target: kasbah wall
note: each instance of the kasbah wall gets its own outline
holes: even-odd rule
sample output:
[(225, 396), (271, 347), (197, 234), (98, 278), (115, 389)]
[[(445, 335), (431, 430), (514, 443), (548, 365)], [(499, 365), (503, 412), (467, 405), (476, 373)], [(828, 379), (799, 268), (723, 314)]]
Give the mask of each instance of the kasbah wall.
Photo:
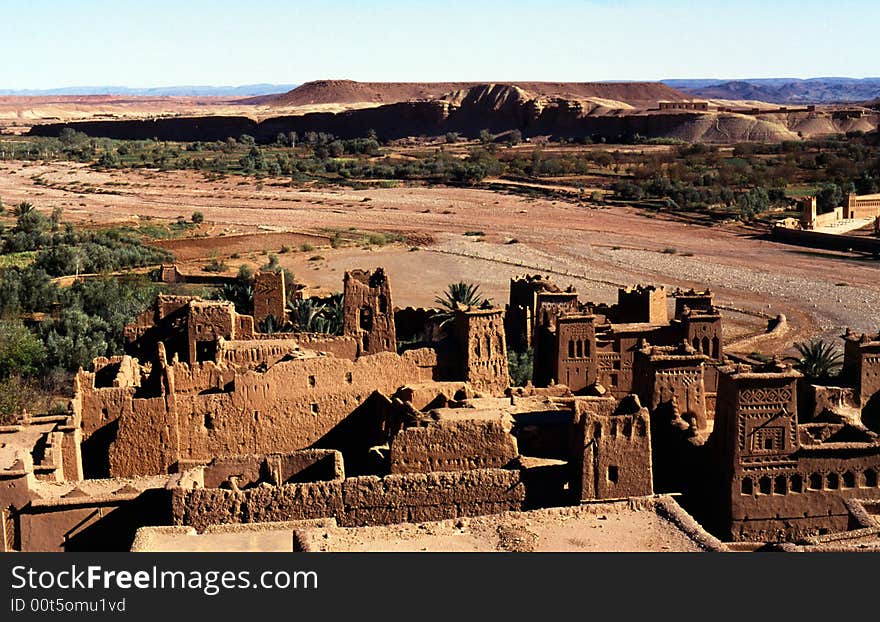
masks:
[[(796, 540), (852, 527), (852, 500), (879, 498), (880, 336), (846, 334), (844, 367), (837, 387), (813, 385), (778, 360), (767, 364), (724, 352), (721, 318), (708, 291), (673, 292), (674, 314), (668, 315), (666, 290), (652, 286), (621, 289), (617, 304), (582, 303), (573, 289), (562, 290), (545, 277), (513, 278), (508, 308), (458, 308), (443, 330), (432, 311), (402, 310), (408, 337), (422, 336), (415, 348), (398, 353), (390, 284), (382, 270), (346, 273), (343, 335), (258, 332), (253, 316), (239, 315), (231, 304), (165, 295), (126, 329), (128, 355), (94, 360), (94, 371), (78, 373), (68, 416), (29, 418), (0, 430), (0, 513), (3, 550), (73, 550), (126, 549), (138, 525), (183, 524), (202, 529), (211, 524), (330, 517), (348, 526), (428, 520), (681, 491), (684, 506), (722, 537), (738, 540)], [(510, 389), (507, 348), (535, 350), (533, 385)], [(273, 316), (285, 297), (283, 276), (262, 277), (265, 313)]]
[[(149, 374), (131, 357), (95, 361), (95, 371), (79, 373), (73, 407), (82, 422), (88, 454), (108, 454), (106, 475), (126, 477), (166, 472), (178, 462), (207, 461), (214, 456), (296, 450), (315, 445), (348, 418), (365, 415), (358, 412), (374, 393), (390, 395), (401, 386), (435, 380), (463, 380), (479, 391), (502, 394), (509, 384), (501, 310), (459, 310), (452, 324), (452, 357), (458, 363), (439, 367), (435, 350), (424, 348), (397, 354), (390, 286), (382, 270), (348, 272), (345, 277), (345, 335), (334, 337), (290, 334), (288, 339), (265, 339), (263, 334), (248, 332), (242, 337), (239, 327), (252, 327), (252, 318), (236, 314), (232, 305), (160, 296), (154, 310), (144, 313), (130, 329), (132, 351), (142, 354), (148, 345), (156, 348)], [(283, 280), (264, 279), (262, 284), (271, 283), (283, 288)], [(284, 297), (258, 293), (268, 299)]]

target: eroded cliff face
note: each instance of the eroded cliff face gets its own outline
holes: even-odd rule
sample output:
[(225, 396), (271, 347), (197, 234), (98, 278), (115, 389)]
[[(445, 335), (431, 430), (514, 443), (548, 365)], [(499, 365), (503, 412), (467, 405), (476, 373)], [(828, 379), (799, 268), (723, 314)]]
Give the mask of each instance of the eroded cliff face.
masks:
[(483, 128), (498, 133), (517, 129), (526, 137), (547, 135), (568, 138), (601, 136), (610, 142), (630, 139), (636, 134), (648, 138), (675, 138), (691, 142), (777, 142), (852, 131), (875, 131), (880, 121), (880, 113), (864, 109), (863, 113), (853, 116), (840, 115), (831, 110), (746, 114), (734, 112), (659, 111), (652, 109), (657, 102), (644, 102), (638, 108), (626, 102), (598, 97), (565, 97), (536, 94), (514, 85), (484, 84), (450, 92), (437, 99), (395, 102), (374, 107), (334, 113), (327, 112), (275, 117), (258, 122), (246, 117), (199, 117), (130, 121), (100, 121), (34, 126), (31, 135), (57, 136), (64, 127), (71, 127), (88, 135), (124, 139), (148, 139), (198, 141), (225, 140), (228, 136), (252, 135), (260, 142), (270, 142), (281, 132), (329, 132), (340, 138), (363, 137), (372, 129), (383, 139), (397, 139), (412, 136), (436, 136), (456, 131), (466, 137), (477, 137)]

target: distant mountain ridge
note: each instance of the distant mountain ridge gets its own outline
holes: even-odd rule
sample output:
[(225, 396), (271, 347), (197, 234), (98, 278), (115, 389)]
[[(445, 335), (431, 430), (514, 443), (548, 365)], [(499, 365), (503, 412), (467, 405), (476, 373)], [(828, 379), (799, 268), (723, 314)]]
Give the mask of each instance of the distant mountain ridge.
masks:
[[(282, 133), (326, 132), (342, 139), (364, 137), (372, 130), (382, 141), (418, 136), (443, 136), (451, 132), (474, 139), (486, 130), (495, 135), (517, 130), (525, 137), (589, 138), (609, 142), (631, 142), (637, 138), (668, 138), (689, 142), (713, 142), (728, 143), (752, 141), (773, 142), (856, 131), (876, 131), (880, 114), (836, 115), (832, 109), (740, 114), (733, 112), (662, 110), (656, 107), (657, 99), (648, 107), (637, 108), (618, 99), (610, 100), (598, 95), (624, 96), (633, 101), (649, 96), (665, 99), (672, 93), (682, 101), (688, 98), (668, 86), (655, 83), (614, 84), (614, 91), (599, 84), (563, 84), (565, 90), (580, 90), (580, 98), (567, 98), (551, 94), (561, 86), (546, 83), (482, 84), (460, 89), (432, 99), (411, 99), (349, 109), (285, 114), (285, 107), (337, 103), (345, 96), (363, 97), (373, 92), (386, 100), (410, 95), (414, 83), (401, 83), (375, 91), (375, 84), (317, 84), (287, 94), (278, 115), (258, 120), (244, 115), (183, 117), (127, 120), (99, 120), (70, 123), (50, 123), (32, 126), (29, 135), (58, 136), (66, 126), (96, 137), (190, 141), (214, 141), (247, 134), (266, 144)], [(447, 84), (434, 88), (445, 91)]]
[(296, 88), (298, 84), (274, 84), (263, 83), (257, 84), (234, 86), (204, 86), (190, 85), (159, 87), (131, 87), (107, 85), (103, 86), (79, 86), (48, 89), (0, 89), (0, 96), (53, 96), (98, 95), (151, 96), (204, 97), (244, 97), (270, 95), (281, 93)]
[(350, 80), (319, 80), (304, 83), (288, 92), (269, 97), (260, 97), (254, 102), (275, 106), (297, 106), (321, 104), (364, 103), (386, 104), (416, 100), (434, 100), (456, 92), (466, 91), (473, 88), (494, 87), (511, 87), (525, 91), (537, 97), (559, 97), (571, 99), (599, 98), (623, 102), (656, 104), (657, 100), (684, 100), (686, 96), (672, 88), (659, 82), (546, 82), (524, 81), (482, 82), (361, 82)]
[[(625, 101), (635, 99), (633, 92), (621, 93), (618, 89), (644, 89), (641, 99), (680, 98), (682, 93), (699, 98), (766, 101), (772, 103), (843, 103), (872, 101), (880, 98), (880, 78), (817, 77), (819, 78), (667, 79), (653, 82), (618, 81), (599, 83), (502, 82), (532, 90), (537, 94), (574, 97), (595, 96)], [(187, 85), (160, 87), (134, 87), (110, 85), (65, 87), (46, 89), (0, 89), (0, 96), (65, 96), (88, 95), (207, 97), (249, 97), (260, 98), (254, 102), (275, 105), (303, 105), (334, 102), (342, 103), (359, 102), (389, 103), (414, 99), (431, 99), (453, 91), (487, 83), (470, 82), (424, 83), (361, 83), (348, 80), (321, 80), (308, 83), (279, 84), (263, 83), (233, 86)], [(661, 85), (680, 92), (676, 94), (660, 92)]]
[(667, 85), (695, 97), (715, 99), (756, 100), (774, 103), (810, 103), (821, 104), (862, 102), (877, 99), (880, 95), (880, 78), (862, 78), (822, 77), (805, 79), (785, 78), (741, 79), (732, 80), (712, 79), (670, 79), (661, 81)]

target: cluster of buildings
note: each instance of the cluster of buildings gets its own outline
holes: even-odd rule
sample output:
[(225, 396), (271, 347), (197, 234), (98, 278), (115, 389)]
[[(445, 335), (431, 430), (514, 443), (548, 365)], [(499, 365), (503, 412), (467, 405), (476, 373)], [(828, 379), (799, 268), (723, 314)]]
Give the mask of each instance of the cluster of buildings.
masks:
[[(282, 274), (263, 272), (255, 276), (253, 315), (238, 314), (232, 303), (163, 294), (125, 330), (126, 355), (95, 359), (92, 371), (79, 371), (66, 416), (33, 415), (0, 430), (0, 550), (129, 550), (139, 528), (167, 526), (205, 532), (226, 525), (333, 520), (340, 529), (452, 519), (619, 500), (649, 499), (660, 493), (680, 493), (683, 506), (722, 540), (770, 542), (795, 541), (852, 531), (879, 496), (880, 446), (875, 430), (880, 416), (880, 337), (847, 333), (839, 387), (814, 385), (780, 362), (763, 363), (724, 352), (722, 318), (709, 291), (675, 291), (653, 286), (620, 289), (616, 304), (582, 302), (573, 289), (562, 289), (545, 277), (528, 275), (511, 280), (509, 305), (446, 309), (394, 308), (388, 277), (381, 269), (345, 273), (343, 334), (262, 333), (255, 329), (267, 317), (284, 318), (288, 286)], [(522, 387), (510, 387), (508, 350), (533, 352), (533, 379)]]
[(807, 197), (800, 201), (801, 217), (797, 224), (804, 230), (816, 230), (842, 228), (849, 230), (853, 227), (874, 223), (880, 215), (880, 194), (858, 195), (850, 193), (846, 197), (846, 204), (825, 213), (818, 213), (818, 202), (815, 196)]

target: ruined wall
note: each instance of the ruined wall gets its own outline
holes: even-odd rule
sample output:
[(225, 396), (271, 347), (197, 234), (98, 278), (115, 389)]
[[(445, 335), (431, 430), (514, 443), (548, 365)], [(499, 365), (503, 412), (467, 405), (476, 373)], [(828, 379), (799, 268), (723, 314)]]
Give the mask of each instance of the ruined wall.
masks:
[(394, 309), (394, 317), (396, 337), (401, 342), (410, 342), (420, 344), (433, 343), (441, 338), (442, 332), (439, 326), (442, 320), (437, 317), (439, 313), (439, 309), (419, 307), (421, 308), (407, 307)]
[(309, 350), (332, 354), (338, 358), (353, 360), (357, 357), (358, 342), (351, 337), (321, 333), (277, 333), (267, 334), (257, 333), (247, 339), (239, 339), (231, 341), (220, 341), (217, 345), (217, 362), (239, 367), (254, 368), (260, 365), (270, 366), (289, 355), (297, 353), (301, 350)]
[[(128, 410), (130, 411), (130, 402), (140, 383), (135, 384), (134, 379), (129, 383), (121, 382), (122, 378), (113, 373), (118, 368), (113, 365), (115, 359), (96, 358), (93, 362), (95, 372), (79, 371), (74, 380), (74, 397), (71, 404), (75, 414), (81, 418), (83, 434), (86, 439), (98, 429), (112, 422)], [(108, 383), (106, 380), (109, 375), (112, 379)], [(110, 374), (101, 372), (108, 370)]]
[(396, 352), (396, 333), (391, 294), (390, 283), (381, 267), (372, 272), (361, 270), (346, 272), (344, 278), (344, 334), (356, 338), (359, 344), (359, 354), (371, 354), (385, 351)]
[(300, 342), (293, 333), (271, 339), (233, 340), (235, 341), (220, 340), (217, 344), (216, 363), (223, 365), (233, 367), (255, 368), (260, 365), (270, 366), (289, 355), (298, 353), (300, 349)]
[(457, 310), (454, 315), (452, 333), (458, 347), (458, 355), (460, 359), (460, 367), (457, 379), (467, 382), (478, 390), (501, 394), (509, 387), (510, 382), (502, 314), (501, 309), (479, 309)]
[(594, 398), (586, 400), (582, 399), (577, 400), (572, 469), (572, 486), (575, 497), (581, 501), (601, 499), (612, 499), (653, 494), (650, 420), (647, 408), (638, 408), (634, 413), (622, 413), (612, 398)]
[(263, 483), (279, 486), (287, 483), (341, 480), (345, 477), (342, 455), (339, 451), (326, 449), (305, 449), (292, 452), (284, 453), (225, 456), (214, 458), (209, 464), (185, 474), (181, 481), (194, 476), (202, 488), (232, 488), (233, 477), (235, 487), (242, 489), (250, 488)]
[(503, 468), (509, 466), (518, 454), (516, 439), (510, 433), (512, 423), (505, 415), (481, 420), (468, 418), (466, 413), (461, 413), (462, 420), (427, 420), (416, 426), (403, 429), (390, 442), (390, 470), (391, 474), (416, 473), (428, 473), (442, 471), (463, 471), (488, 468)]
[(118, 425), (114, 440), (109, 443), (108, 459), (110, 477), (130, 477), (165, 473), (181, 457), (178, 419), (170, 412), (164, 396), (156, 398), (138, 399), (132, 401), (130, 414), (123, 414), (117, 421)]
[(677, 290), (672, 294), (675, 302), (675, 317), (678, 318), (685, 314), (686, 308), (693, 311), (708, 312), (714, 309), (713, 301), (714, 297), (713, 293), (709, 290), (696, 291), (693, 288), (689, 290)]
[(482, 469), (475, 471), (356, 477), (343, 480), (289, 484), (281, 486), (264, 486), (243, 490), (174, 488), (172, 499), (173, 525), (190, 525), (201, 531), (212, 524), (299, 520), (311, 518), (334, 517), (341, 526), (357, 526), (430, 521), (466, 516), (474, 516), (522, 509), (525, 493), (518, 470)]
[(139, 315), (134, 322), (124, 328), (125, 349), (127, 353), (144, 361), (152, 360), (156, 355), (158, 344), (163, 344), (168, 362), (176, 358), (182, 362), (216, 360), (217, 339), (244, 340), (255, 338), (253, 316), (238, 315), (231, 302), (207, 301), (191, 296), (173, 296), (160, 294), (151, 309)]
[(271, 315), (278, 324), (282, 324), (287, 316), (287, 308), (285, 276), (283, 271), (274, 272), (261, 270), (254, 275), (253, 314), (254, 321), (258, 324), (266, 320)]
[(407, 363), (415, 366), (418, 370), (418, 377), (419, 381), (424, 381), (433, 380), (438, 381), (443, 379), (445, 375), (439, 367), (438, 354), (433, 348), (421, 348), (413, 350), (406, 350), (401, 356)]
[[(561, 292), (558, 286), (545, 276), (528, 274), (521, 276), (510, 278), (509, 302), (505, 309), (504, 321), (506, 340), (509, 347), (515, 351), (522, 352), (532, 347), (534, 329), (537, 315), (538, 303), (538, 294), (542, 292)], [(569, 301), (572, 295), (564, 297)]]
[(187, 330), (189, 351), (188, 357), (181, 362), (189, 362), (216, 361), (217, 339), (231, 340), (236, 338), (235, 329), (237, 325), (235, 318), (236, 314), (232, 303), (223, 303), (194, 300), (188, 304)]
[(87, 495), (45, 500), (35, 500), (20, 514), (22, 550), (36, 552), (77, 552), (124, 551), (130, 549), (137, 529), (144, 526), (164, 525), (170, 522), (170, 494), (163, 489), (151, 489), (142, 492), (92, 496)]
[[(375, 391), (391, 395), (400, 386), (424, 380), (424, 371), (408, 358), (389, 353), (380, 353), (353, 361), (326, 356), (279, 362), (265, 372), (243, 371), (235, 374), (233, 382), (225, 382), (213, 364), (190, 366), (181, 364), (168, 366), (169, 384), (175, 387), (166, 398), (134, 399), (128, 413), (119, 418), (119, 428), (110, 447), (110, 471), (115, 477), (166, 472), (177, 460), (207, 460), (220, 455), (253, 454), (302, 449), (318, 442), (343, 422), (357, 418), (356, 412)], [(200, 383), (211, 385), (210, 389), (196, 390)], [(193, 381), (193, 376), (203, 378), (198, 382)]]

